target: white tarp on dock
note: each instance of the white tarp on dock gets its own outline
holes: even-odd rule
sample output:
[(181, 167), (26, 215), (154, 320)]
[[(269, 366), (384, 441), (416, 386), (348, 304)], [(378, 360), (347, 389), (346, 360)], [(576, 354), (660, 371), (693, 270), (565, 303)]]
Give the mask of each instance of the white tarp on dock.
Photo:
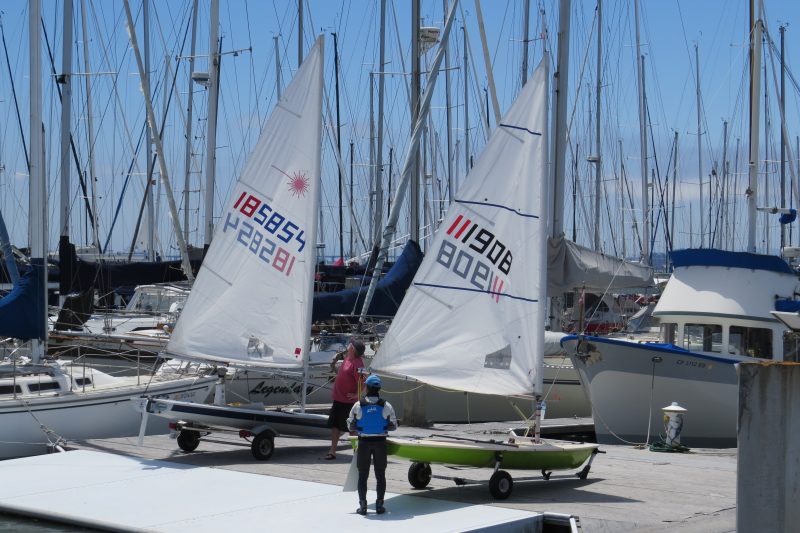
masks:
[[(386, 494), (387, 514), (378, 516), (371, 509), (367, 518), (356, 514), (357, 499), (354, 493), (344, 493), (340, 486), (154, 460), (150, 460), (90, 451), (72, 451), (63, 453), (0, 462), (0, 511), (115, 531), (205, 532), (257, 530), (293, 531), (323, 531), (335, 524), (336, 529), (351, 531), (526, 531), (534, 530), (543, 517), (530, 512), (487, 505), (474, 505), (406, 495)], [(374, 503), (375, 493), (369, 493), (369, 501)]]

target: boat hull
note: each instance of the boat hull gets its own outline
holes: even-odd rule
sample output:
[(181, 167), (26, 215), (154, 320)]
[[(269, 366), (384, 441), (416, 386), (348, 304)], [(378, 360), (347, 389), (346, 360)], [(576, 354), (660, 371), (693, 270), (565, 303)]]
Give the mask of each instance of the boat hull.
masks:
[(595, 451), (598, 445), (544, 442), (538, 444), (527, 441), (510, 444), (464, 441), (452, 441), (436, 439), (424, 439), (388, 437), (387, 442), (387, 452), (391, 455), (422, 463), (455, 465), (477, 467), (495, 467), (499, 458), (501, 468), (529, 470), (558, 470), (579, 468)]
[(736, 447), (737, 432), (738, 378), (734, 364), (746, 358), (732, 356), (722, 357), (693, 352), (670, 345), (650, 343), (636, 343), (623, 340), (587, 336), (566, 338), (562, 343), (579, 374), (591, 401), (596, 436), (599, 443), (619, 444), (624, 441), (639, 443), (652, 442), (665, 435), (662, 408), (676, 402), (687, 410), (680, 437), (682, 444), (695, 447)]
[[(70, 392), (57, 396), (25, 397), (21, 399), (5, 399), (0, 402), (0, 459), (4, 459), (43, 454), (48, 452), (50, 442), (55, 442), (60, 437), (71, 440), (129, 437), (138, 435), (141, 423), (141, 416), (131, 400), (146, 395), (200, 402), (206, 400), (214, 386), (215, 377), (188, 378), (149, 383), (143, 378), (139, 386), (133, 377), (127, 385), (76, 392)], [(147, 434), (164, 434), (169, 432), (167, 421), (154, 418), (149, 420), (146, 428)], [(41, 426), (53, 431), (49, 440)]]
[(240, 430), (257, 430), (256, 433), (267, 427), (279, 435), (313, 438), (329, 438), (331, 429), (327, 426), (328, 415), (305, 413), (289, 410), (268, 409), (260, 405), (243, 406), (195, 404), (190, 402), (156, 399), (147, 403), (147, 412), (172, 421), (179, 421), (192, 426), (211, 428), (222, 428)]

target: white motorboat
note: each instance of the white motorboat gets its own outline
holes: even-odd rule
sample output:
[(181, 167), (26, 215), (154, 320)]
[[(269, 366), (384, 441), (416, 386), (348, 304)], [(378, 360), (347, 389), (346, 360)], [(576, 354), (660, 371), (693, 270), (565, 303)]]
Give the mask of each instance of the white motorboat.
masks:
[(581, 335), (567, 337), (562, 342), (580, 376), (590, 399), (598, 442), (602, 443), (651, 442), (664, 432), (661, 409), (675, 402), (687, 410), (680, 441), (688, 446), (727, 447), (736, 446), (738, 377), (735, 364), (756, 359), (778, 361), (797, 360), (797, 345), (793, 337), (785, 335), (787, 328), (770, 313), (776, 309), (776, 299), (792, 300), (798, 289), (798, 275), (784, 260), (775, 256), (705, 249), (672, 252), (674, 271), (652, 314), (660, 321), (660, 342), (645, 342), (624, 338), (610, 338)]

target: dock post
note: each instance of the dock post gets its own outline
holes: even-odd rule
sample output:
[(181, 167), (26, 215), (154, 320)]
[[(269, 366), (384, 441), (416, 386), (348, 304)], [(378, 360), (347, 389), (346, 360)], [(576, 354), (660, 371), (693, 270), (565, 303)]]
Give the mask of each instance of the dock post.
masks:
[(800, 483), (800, 447), (796, 446), (800, 438), (800, 363), (748, 363), (737, 364), (739, 377), (737, 488), (737, 531), (789, 531), (795, 529), (800, 521)]

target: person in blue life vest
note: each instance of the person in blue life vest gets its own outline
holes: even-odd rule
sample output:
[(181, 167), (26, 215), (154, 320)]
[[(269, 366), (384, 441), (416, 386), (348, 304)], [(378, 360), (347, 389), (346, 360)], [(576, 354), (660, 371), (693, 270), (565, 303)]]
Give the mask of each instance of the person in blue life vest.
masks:
[(385, 472), (387, 465), (387, 447), (386, 442), (387, 432), (397, 428), (397, 421), (394, 409), (390, 403), (380, 398), (381, 381), (378, 375), (372, 374), (365, 380), (366, 390), (365, 397), (353, 405), (348, 420), (348, 428), (353, 435), (358, 435), (357, 457), (359, 506), (356, 512), (362, 515), (367, 515), (367, 503), (366, 499), (367, 485), (371, 463), (374, 467), (377, 484), (376, 488), (377, 496), (375, 506), (376, 514), (385, 514), (384, 499), (386, 484)]

